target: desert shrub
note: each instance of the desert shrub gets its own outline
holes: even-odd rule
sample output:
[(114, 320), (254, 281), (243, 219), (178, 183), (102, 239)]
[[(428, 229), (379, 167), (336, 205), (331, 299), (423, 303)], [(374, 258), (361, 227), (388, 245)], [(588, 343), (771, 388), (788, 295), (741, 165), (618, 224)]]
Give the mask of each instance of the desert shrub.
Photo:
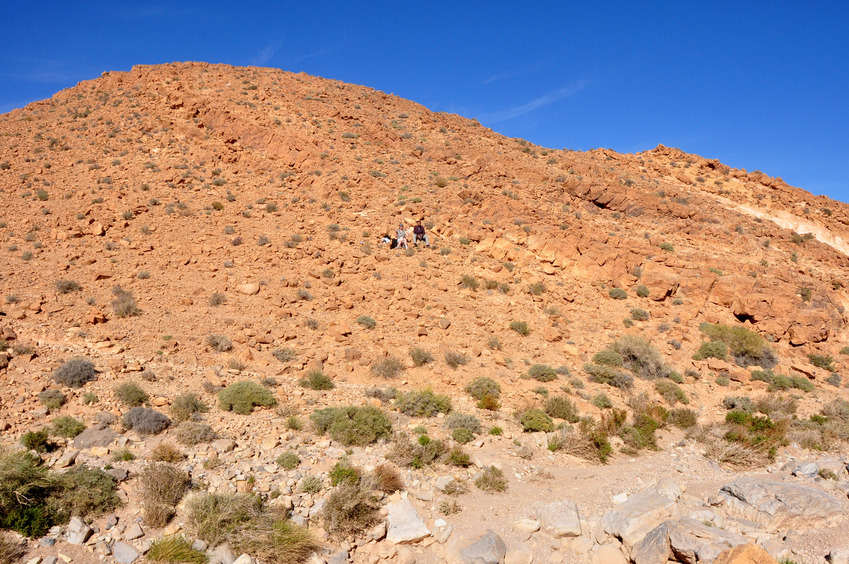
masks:
[(269, 564), (301, 564), (307, 561), (313, 553), (319, 550), (322, 545), (307, 527), (293, 523), (292, 521), (272, 512), (265, 512), (258, 517), (247, 522), (232, 539), (232, 544), (236, 552), (254, 555), (257, 560)]
[(815, 389), (815, 385), (811, 381), (804, 377), (798, 376), (789, 377), (785, 375), (775, 374), (770, 370), (754, 370), (751, 374), (751, 380), (756, 381), (763, 381), (768, 383), (768, 391), (783, 391), (791, 389), (799, 389), (806, 392), (810, 392)]
[(577, 408), (574, 402), (570, 399), (564, 396), (555, 396), (548, 398), (545, 402), (544, 407), (545, 413), (554, 418), (562, 419), (570, 423), (576, 423), (579, 419)]
[(737, 364), (744, 367), (757, 365), (769, 370), (777, 364), (777, 357), (772, 349), (763, 337), (743, 327), (705, 323), (700, 324), (699, 329), (712, 341), (722, 341), (727, 345), (729, 353), (734, 357)]
[(291, 348), (286, 347), (282, 348), (276, 348), (270, 352), (276, 359), (282, 363), (285, 363), (296, 359), (297, 357), (295, 350)]
[(479, 419), (473, 415), (456, 412), (451, 412), (446, 418), (446, 427), (452, 430), (460, 428), (466, 429), (475, 434), (481, 433), (481, 424)]
[(262, 500), (258, 497), (251, 494), (218, 494), (203, 493), (187, 497), (186, 507), (187, 513), (187, 524), (190, 531), (200, 539), (213, 546), (233, 540), (236, 536), (249, 522), (258, 518), (262, 515)]
[(362, 471), (358, 468), (351, 465), (347, 457), (343, 457), (333, 467), (328, 474), (331, 482), (331, 486), (336, 486), (344, 482), (358, 483), (361, 479), (362, 475)]
[(600, 392), (592, 398), (591, 403), (595, 406), (601, 409), (607, 409), (612, 408), (613, 404), (609, 397), (605, 393)]
[(379, 399), (381, 402), (386, 403), (396, 398), (399, 392), (396, 388), (392, 387), (387, 388), (373, 387), (375, 388), (370, 388), (365, 391), (365, 396)]
[(553, 431), (554, 427), (552, 419), (542, 409), (530, 409), (521, 414), (520, 421), (525, 432), (549, 432)]
[(584, 370), (589, 376), (589, 380), (592, 382), (605, 384), (622, 389), (627, 390), (633, 387), (633, 377), (610, 366), (606, 366), (591, 364), (584, 365)]
[(327, 499), (323, 512), (325, 530), (332, 535), (339, 538), (358, 534), (380, 521), (379, 509), (380, 501), (368, 485), (361, 482), (354, 483), (346, 481), (335, 488)]
[(248, 381), (239, 381), (218, 392), (218, 397), (221, 409), (245, 415), (250, 414), (256, 406), (272, 407), (276, 405), (277, 401), (272, 393), (266, 388), (254, 382)]
[(672, 381), (667, 379), (661, 379), (655, 382), (655, 389), (672, 407), (678, 403), (689, 404), (689, 399), (683, 389)]
[(709, 358), (715, 358), (725, 360), (727, 356), (727, 345), (721, 341), (706, 341), (701, 344), (699, 350), (691, 357), (695, 360), (703, 360)]
[(674, 252), (674, 248), (672, 244), (668, 243), (661, 243), (658, 247), (667, 252)]
[(63, 521), (71, 516), (84, 516), (106, 513), (121, 505), (114, 478), (97, 468), (91, 468), (85, 465), (76, 465), (57, 478), (57, 484), (58, 490), (52, 501), (56, 508), (57, 514), (61, 516), (60, 520)]
[(276, 458), (275, 462), (281, 467), (285, 470), (292, 470), (298, 466), (301, 462), (299, 457), (294, 451), (288, 451), (281, 454)]
[(694, 427), (698, 422), (697, 414), (691, 409), (687, 408), (677, 408), (670, 411), (668, 422), (682, 429), (688, 429)]
[(630, 316), (633, 320), (638, 321), (645, 321), (649, 319), (649, 314), (646, 310), (639, 308), (632, 308), (630, 311)]
[(181, 451), (171, 444), (162, 442), (158, 444), (153, 448), (149, 457), (153, 461), (174, 463), (178, 463), (184, 460), (185, 456)]
[(754, 411), (763, 413), (772, 418), (779, 419), (789, 418), (796, 413), (798, 406), (797, 400), (792, 397), (777, 395), (779, 394), (770, 394), (757, 399), (754, 403)]
[(728, 396), (723, 399), (723, 407), (728, 410), (736, 410), (750, 413), (754, 410), (751, 398), (744, 396), (740, 397)]
[(57, 383), (68, 387), (77, 388), (81, 387), (86, 383), (96, 379), (96, 372), (93, 363), (86, 359), (76, 358), (67, 361), (54, 371), (53, 378)]
[(732, 410), (726, 414), (725, 420), (727, 429), (724, 436), (725, 440), (729, 442), (735, 442), (766, 455), (770, 459), (774, 457), (778, 447), (786, 442), (786, 434), (790, 420), (784, 419), (776, 421), (769, 416), (761, 416), (741, 411)]
[(172, 415), (177, 422), (190, 420), (196, 413), (205, 413), (210, 409), (193, 393), (188, 393), (177, 396), (174, 400), (170, 408)]
[(122, 424), (128, 429), (134, 430), (141, 434), (156, 434), (166, 429), (171, 424), (171, 420), (163, 414), (153, 409), (142, 407), (134, 407), (125, 414), (122, 419)]
[(143, 507), (145, 520), (148, 525), (154, 527), (163, 527), (175, 513), (175, 508), (189, 488), (190, 482), (188, 474), (172, 464), (164, 462), (155, 462), (147, 465), (139, 475), (139, 492)]
[(225, 352), (232, 349), (232, 342), (228, 337), (222, 334), (211, 334), (207, 336), (206, 342), (209, 347), (215, 351), (220, 352)]
[(826, 378), (826, 382), (833, 386), (837, 387), (841, 387), (842, 380), (841, 375), (835, 372), (834, 372)]
[(415, 417), (430, 417), (434, 416), (438, 413), (449, 413), (451, 410), (451, 402), (448, 396), (440, 394), (436, 394), (429, 388), (419, 391), (412, 391), (400, 394), (398, 398), (395, 400), (395, 404), (399, 411), (407, 415)]
[(463, 275), (460, 284), (461, 288), (465, 288), (469, 289), (473, 291), (477, 291), (479, 287), (479, 283), (476, 278), (470, 275)]
[(112, 292), (115, 297), (111, 303), (114, 312), (117, 317), (122, 318), (140, 315), (141, 311), (137, 307), (135, 299), (133, 295), (130, 291), (125, 290), (119, 286), (114, 286)]
[(335, 385), (330, 377), (320, 370), (312, 370), (308, 372), (307, 376), (299, 380), (299, 384), (303, 387), (315, 390), (330, 390), (335, 388)]
[(757, 466), (763, 464), (766, 460), (762, 449), (754, 448), (744, 444), (736, 442), (729, 442), (722, 440), (715, 440), (708, 443), (705, 449), (705, 457), (714, 460), (719, 463), (739, 467), (748, 467)]
[(390, 436), (392, 427), (391, 422), (384, 412), (377, 408), (369, 406), (365, 407), (346, 406), (325, 408), (314, 411), (310, 416), (318, 434), (328, 433), (331, 438), (347, 446), (362, 446), (371, 444), (382, 438)]
[(66, 396), (59, 390), (53, 389), (48, 389), (38, 394), (38, 399), (48, 410), (53, 411), (60, 409), (64, 405), (67, 400)]
[(477, 377), (466, 386), (465, 391), (476, 400), (482, 400), (487, 396), (495, 398), (501, 397), (500, 396), (501, 389), (499, 384), (491, 378), (487, 377)]
[(203, 423), (190, 421), (185, 421), (179, 425), (176, 431), (178, 441), (182, 444), (190, 446), (213, 441), (219, 437), (209, 425)]
[(558, 378), (557, 373), (555, 369), (547, 365), (539, 364), (534, 364), (527, 370), (527, 377), (542, 382), (549, 382)]
[(226, 295), (222, 293), (215, 292), (210, 296), (209, 301), (209, 305), (215, 307), (226, 303), (227, 299)]
[(382, 378), (393, 378), (399, 375), (404, 369), (403, 365), (400, 360), (393, 356), (388, 356), (373, 363), (370, 369), (371, 372), (374, 376)]
[(374, 329), (376, 326), (376, 321), (372, 317), (365, 315), (361, 315), (356, 318), (356, 322), (367, 329)]
[(49, 441), (49, 434), (46, 428), (36, 431), (30, 431), (23, 434), (20, 439), (20, 443), (28, 450), (35, 451), (41, 453), (54, 449), (55, 445)]
[(826, 370), (830, 372), (834, 372), (834, 367), (832, 366), (833, 358), (829, 355), (812, 354), (808, 354), (808, 358), (812, 365)]
[(149, 395), (139, 386), (132, 382), (125, 382), (115, 387), (114, 392), (115, 396), (120, 402), (129, 407), (136, 407), (148, 403), (149, 399)]
[(114, 451), (111, 458), (113, 462), (118, 462), (135, 460), (136, 456), (128, 449), (125, 448)]
[(63, 416), (53, 420), (51, 424), (51, 430), (54, 435), (56, 435), (67, 438), (71, 438), (75, 437), (84, 431), (86, 427), (84, 423), (70, 416)]
[(636, 375), (645, 378), (653, 378), (665, 376), (668, 370), (663, 363), (659, 351), (646, 339), (632, 335), (626, 335), (612, 344), (611, 348), (622, 356), (624, 367), (630, 370)]
[(58, 490), (58, 483), (55, 476), (51, 475), (40, 459), (25, 451), (8, 451), (0, 449), (0, 529), (10, 529), (29, 537), (42, 537), (52, 525), (59, 521), (54, 509), (47, 502), (48, 498)]
[(609, 297), (613, 299), (620, 300), (627, 299), (628, 295), (625, 289), (619, 288), (611, 288), (608, 292)]
[(449, 366), (456, 369), (458, 366), (467, 364), (469, 362), (469, 358), (463, 354), (453, 351), (447, 351), (444, 355), (445, 362)]
[(503, 472), (494, 466), (488, 466), (483, 469), (478, 477), (474, 482), (477, 487), (483, 491), (490, 493), (503, 492), (507, 490), (507, 486), (508, 484)]
[(530, 330), (526, 322), (515, 321), (511, 321), (509, 326), (511, 330), (512, 330), (523, 336), (526, 336), (530, 334)]
[(374, 468), (373, 475), (376, 489), (389, 494), (402, 490), (404, 487), (403, 481), (399, 472), (393, 465), (386, 463), (381, 463)]
[(26, 553), (25, 545), (17, 541), (12, 535), (5, 533), (0, 533), (0, 564), (15, 564), (22, 561)]
[(413, 347), (409, 352), (415, 366), (419, 367), (429, 363), (433, 361), (433, 357), (430, 353), (419, 347)]
[(80, 291), (81, 287), (76, 281), (68, 280), (57, 280), (55, 283), (55, 287), (57, 291), (61, 294), (67, 294), (73, 292)]
[(158, 539), (152, 543), (149, 550), (146, 555), (147, 560), (153, 562), (158, 562), (170, 564), (175, 563), (200, 564), (206, 564), (209, 560), (206, 554), (202, 551), (195, 549), (190, 542), (181, 536), (175, 535)]
[(650, 292), (650, 291), (647, 286), (643, 285), (638, 285), (635, 292), (638, 297), (640, 297), (644, 298), (649, 296)]
[(433, 440), (425, 435), (420, 435), (417, 442), (412, 442), (408, 436), (404, 435), (400, 435), (394, 440), (394, 445), (387, 458), (402, 466), (420, 469), (432, 464), (445, 460), (448, 454), (448, 450), (445, 443), (439, 440)]
[(619, 367), (623, 365), (623, 358), (617, 351), (610, 349), (605, 349), (598, 352), (593, 356), (592, 361), (595, 364), (608, 366)]
[(457, 442), (461, 444), (466, 444), (474, 440), (474, 433), (467, 429), (461, 427), (453, 430), (451, 434), (452, 438)]

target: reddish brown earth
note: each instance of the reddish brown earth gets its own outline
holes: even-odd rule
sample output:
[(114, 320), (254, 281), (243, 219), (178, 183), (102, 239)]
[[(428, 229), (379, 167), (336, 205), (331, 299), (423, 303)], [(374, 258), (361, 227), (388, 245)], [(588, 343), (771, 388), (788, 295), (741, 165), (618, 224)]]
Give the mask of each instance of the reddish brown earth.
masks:
[[(37, 394), (52, 385), (50, 374), (65, 358), (90, 357), (101, 371), (100, 379), (82, 391), (99, 391), (100, 405), (87, 407), (74, 395), (63, 412), (90, 420), (97, 410), (124, 411), (109, 392), (116, 381), (133, 380), (146, 367), (159, 379), (144, 386), (163, 410), (175, 395), (192, 390), (215, 402), (200, 384), (278, 377), (277, 399), (306, 415), (316, 403), (365, 402), (364, 388), (390, 384), (406, 390), (431, 386), (456, 398), (460, 408), (475, 410), (462, 389), (475, 376), (491, 376), (503, 384), (501, 421), (522, 433), (510, 415), (515, 407), (538, 400), (538, 382), (518, 378), (531, 363), (565, 366), (578, 376), (589, 357), (626, 332), (646, 336), (678, 371), (695, 370), (703, 377), (682, 384), (703, 420), (721, 419), (724, 395), (764, 395), (766, 387), (728, 363), (690, 360), (702, 339), (698, 326), (705, 321), (745, 326), (773, 340), (782, 373), (807, 376), (818, 390), (801, 398), (799, 417), (806, 417), (848, 390), (824, 383), (830, 372), (811, 366), (808, 353), (832, 355), (838, 372), (844, 371), (849, 273), (849, 207), (758, 172), (748, 172), (664, 146), (638, 154), (548, 149), (497, 134), (468, 118), (430, 111), (415, 103), (370, 88), (271, 69), (175, 62), (107, 74), (0, 117), (0, 319), (9, 347), (0, 371), (0, 429), (7, 444), (44, 423)], [(270, 410), (250, 418), (213, 411), (206, 419), (235, 438), (284, 427)], [(379, 235), (420, 219), (427, 224), (432, 246), (405, 253), (381, 244)], [(291, 384), (310, 367), (322, 367), (340, 386), (330, 393), (305, 392)], [(582, 414), (600, 415), (589, 399), (601, 390), (622, 407), (630, 394), (590, 382), (574, 397)], [(134, 294), (141, 314), (120, 319), (110, 306), (116, 284)], [(406, 371), (391, 383), (372, 375), (370, 365), (389, 354), (404, 361)], [(417, 345), (432, 353), (437, 362), (415, 368), (406, 352)], [(233, 351), (218, 353), (206, 345), (209, 334), (223, 334), (233, 340)], [(472, 361), (453, 370), (442, 360), (445, 352), (464, 353)], [(296, 350), (298, 360), (282, 365), (270, 352), (284, 346)], [(648, 310), (651, 319), (623, 325), (633, 307)], [(76, 281), (82, 290), (63, 294), (55, 287), (58, 280)], [(509, 329), (510, 321), (526, 321), (531, 333), (524, 337)], [(377, 326), (369, 331), (354, 320), (371, 315)], [(476, 277), (478, 291), (460, 286), (463, 276)], [(628, 291), (625, 301), (608, 297), (613, 286)], [(731, 373), (730, 388), (714, 383), (720, 372)], [(655, 393), (649, 383), (637, 381), (635, 391)], [(650, 289), (648, 298), (635, 295), (638, 284)], [(217, 307), (209, 301), (218, 292), (227, 298)], [(17, 355), (11, 349), (22, 344), (33, 349)]]

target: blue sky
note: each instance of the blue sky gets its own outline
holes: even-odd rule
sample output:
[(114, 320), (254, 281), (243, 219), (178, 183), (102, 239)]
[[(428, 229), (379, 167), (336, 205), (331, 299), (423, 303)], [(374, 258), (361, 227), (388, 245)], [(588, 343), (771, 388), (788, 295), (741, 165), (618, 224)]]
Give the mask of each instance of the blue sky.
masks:
[(849, 2), (739, 2), (501, 2), (209, 2), (5, 2), (4, 32), (0, 38), (0, 112), (5, 112), (110, 70), (129, 70), (132, 65), (193, 60), (274, 67), (366, 85), (419, 102), (432, 110), (454, 112), (473, 118), (499, 132), (553, 148), (587, 149), (605, 146), (621, 152), (638, 152), (662, 143), (749, 170), (758, 169), (813, 192), (849, 202)]

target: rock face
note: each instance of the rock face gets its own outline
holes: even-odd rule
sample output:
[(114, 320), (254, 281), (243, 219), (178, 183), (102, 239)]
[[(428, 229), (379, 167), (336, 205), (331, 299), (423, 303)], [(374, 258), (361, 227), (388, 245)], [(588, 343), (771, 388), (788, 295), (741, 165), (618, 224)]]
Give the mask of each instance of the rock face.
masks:
[(431, 534), (424, 522), (418, 515), (415, 509), (407, 499), (403, 499), (387, 505), (387, 518), (388, 524), (386, 537), (388, 541), (394, 544), (413, 542), (423, 539)]
[(662, 482), (656, 486), (640, 492), (632, 496), (624, 502), (618, 504), (603, 516), (601, 523), (604, 532), (620, 539), (629, 550), (659, 524), (671, 516), (677, 500), (681, 493), (680, 488), (676, 485)]
[(844, 503), (833, 496), (820, 490), (800, 485), (761, 480), (744, 476), (721, 488), (719, 495), (727, 514), (748, 519), (771, 531), (791, 529), (807, 530), (821, 526), (828, 526), (838, 521), (845, 510)]
[(568, 501), (559, 501), (548, 504), (537, 506), (535, 512), (541, 528), (545, 533), (555, 538), (566, 537), (576, 537), (581, 535), (581, 530), (580, 515), (576, 504)]

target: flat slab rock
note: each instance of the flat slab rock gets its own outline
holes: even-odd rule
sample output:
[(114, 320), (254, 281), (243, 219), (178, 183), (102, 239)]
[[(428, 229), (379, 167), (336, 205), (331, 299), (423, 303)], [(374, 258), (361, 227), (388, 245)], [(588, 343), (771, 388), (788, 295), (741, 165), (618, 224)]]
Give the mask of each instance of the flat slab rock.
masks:
[(506, 546), (502, 538), (490, 529), (487, 533), (468, 544), (466, 544), (458, 539), (454, 542), (447, 552), (446, 558), (449, 564), (501, 564), (505, 559), (507, 551)]
[(689, 517), (680, 519), (665, 521), (649, 532), (633, 549), (631, 555), (635, 564), (663, 564), (672, 559), (688, 564), (695, 564), (699, 562), (711, 562), (721, 553), (731, 548), (751, 542), (747, 537), (726, 531), (717, 527), (710, 527)]
[(683, 491), (673, 482), (664, 479), (657, 485), (632, 495), (629, 499), (615, 506), (603, 516), (601, 523), (604, 531), (608, 534), (619, 538), (628, 549), (632, 547), (643, 539), (647, 533), (672, 516), (678, 498)]
[(411, 542), (415, 542), (429, 536), (431, 533), (410, 502), (406, 498), (387, 504), (387, 520), (388, 524), (386, 537), (389, 542), (396, 544)]
[(749, 477), (742, 477), (722, 487), (719, 493), (726, 514), (751, 520), (771, 532), (790, 529), (807, 530), (814, 528), (833, 525), (845, 517), (844, 503), (834, 496), (815, 488), (789, 483), (770, 481)]
[(108, 447), (119, 434), (107, 427), (89, 427), (75, 437), (73, 445), (77, 449), (86, 449), (94, 447)]
[(547, 504), (540, 504), (535, 507), (535, 514), (539, 522), (540, 529), (547, 534), (555, 538), (580, 536), (582, 531), (580, 520), (580, 516), (577, 505), (573, 502), (567, 501), (557, 501)]

